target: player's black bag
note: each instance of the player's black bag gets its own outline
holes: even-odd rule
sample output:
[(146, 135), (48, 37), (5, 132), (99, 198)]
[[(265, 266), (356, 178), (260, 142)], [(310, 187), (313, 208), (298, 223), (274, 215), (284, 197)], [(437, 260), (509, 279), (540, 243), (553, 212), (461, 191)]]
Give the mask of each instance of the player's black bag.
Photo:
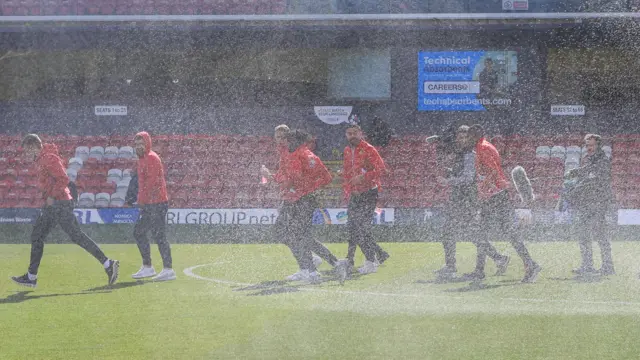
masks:
[(127, 191), (125, 198), (125, 203), (131, 206), (137, 202), (138, 200), (138, 191), (139, 185), (137, 173), (133, 173)]
[(77, 205), (78, 203), (79, 197), (76, 184), (74, 182), (70, 181), (68, 184), (68, 188), (71, 194), (74, 205)]

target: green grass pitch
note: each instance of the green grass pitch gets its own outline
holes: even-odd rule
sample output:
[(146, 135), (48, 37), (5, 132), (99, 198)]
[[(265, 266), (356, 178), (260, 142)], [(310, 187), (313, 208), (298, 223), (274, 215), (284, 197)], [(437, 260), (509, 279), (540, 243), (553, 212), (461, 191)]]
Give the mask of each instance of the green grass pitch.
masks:
[[(282, 282), (283, 278), (297, 270), (289, 250), (282, 245), (173, 245), (174, 263), (179, 279), (168, 283), (136, 282), (129, 277), (141, 265), (136, 245), (103, 245), (107, 255), (121, 260), (121, 276), (118, 285), (108, 288), (102, 266), (76, 245), (46, 245), (37, 289), (33, 291), (13, 285), (8, 276), (23, 274), (28, 263), (29, 246), (0, 244), (0, 359), (457, 359), (640, 359), (640, 281), (637, 277), (640, 243), (614, 242), (614, 257), (619, 275), (580, 281), (571, 277), (571, 269), (579, 264), (577, 243), (531, 243), (531, 252), (544, 269), (536, 284), (519, 284), (523, 266), (508, 244), (498, 243), (499, 249), (513, 256), (507, 276), (489, 276), (480, 289), (465, 283), (436, 283), (432, 271), (442, 266), (442, 245), (435, 243), (383, 243), (393, 257), (375, 273), (346, 282), (342, 287), (335, 280), (309, 285)], [(476, 251), (470, 243), (459, 244), (458, 258), (459, 272), (472, 270)], [(344, 257), (346, 244), (328, 244), (331, 250)], [(155, 248), (153, 256), (159, 271), (160, 257)], [(329, 271), (328, 265), (322, 264), (321, 270)]]

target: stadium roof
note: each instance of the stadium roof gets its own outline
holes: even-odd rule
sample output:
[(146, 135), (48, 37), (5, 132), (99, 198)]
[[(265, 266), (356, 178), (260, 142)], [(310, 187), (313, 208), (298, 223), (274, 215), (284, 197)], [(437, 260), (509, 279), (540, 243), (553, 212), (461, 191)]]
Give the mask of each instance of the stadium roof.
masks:
[(340, 27), (361, 26), (392, 27), (412, 27), (433, 26), (443, 28), (477, 26), (544, 26), (577, 23), (590, 20), (601, 20), (640, 19), (640, 13), (630, 12), (582, 12), (580, 13), (436, 13), (414, 14), (303, 14), (281, 15), (98, 15), (64, 16), (0, 16), (0, 31), (22, 31), (41, 28), (88, 27), (120, 28), (166, 26), (183, 26), (201, 28), (223, 26), (243, 26), (266, 27), (280, 26), (309, 27)]
[(0, 22), (19, 23), (62, 22), (190, 22), (204, 21), (211, 22), (291, 22), (314, 21), (391, 21), (414, 20), (503, 20), (526, 19), (594, 19), (617, 18), (640, 18), (640, 12), (595, 12), (561, 13), (554, 13), (431, 13), (397, 14), (301, 14), (279, 15), (104, 15), (54, 16), (0, 16)]

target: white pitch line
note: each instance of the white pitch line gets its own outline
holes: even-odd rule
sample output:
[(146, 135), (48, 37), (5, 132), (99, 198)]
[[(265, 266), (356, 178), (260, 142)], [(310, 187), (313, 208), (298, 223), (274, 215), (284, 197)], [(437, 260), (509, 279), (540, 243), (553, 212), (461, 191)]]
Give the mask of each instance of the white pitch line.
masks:
[[(417, 298), (435, 298), (458, 299), (469, 299), (470, 297), (455, 296), (428, 294), (409, 294), (363, 291), (333, 290), (310, 287), (301, 287), (297, 290), (354, 295), (364, 295), (394, 297)], [(524, 298), (510, 298), (496, 298), (496, 300), (516, 302), (541, 303), (575, 304), (596, 305), (640, 306), (640, 302), (612, 301), (567, 300), (565, 299), (546, 299)], [(257, 284), (243, 283), (234, 281), (205, 277), (195, 274), (193, 270), (204, 267), (218, 265), (225, 262), (213, 262), (215, 263), (197, 265), (184, 269), (183, 273), (187, 276), (200, 280), (226, 285), (247, 286), (252, 286)], [(474, 297), (480, 299), (487, 299), (483, 297)]]

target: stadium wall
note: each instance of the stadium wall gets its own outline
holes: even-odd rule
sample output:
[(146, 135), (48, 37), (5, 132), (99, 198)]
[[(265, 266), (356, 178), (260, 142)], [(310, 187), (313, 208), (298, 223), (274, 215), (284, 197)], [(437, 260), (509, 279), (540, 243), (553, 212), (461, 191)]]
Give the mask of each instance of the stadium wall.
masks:
[[(273, 238), (273, 221), (277, 213), (277, 209), (170, 209), (167, 219), (167, 235), (172, 242), (181, 243), (280, 243), (279, 239)], [(444, 220), (440, 209), (379, 209), (379, 213), (372, 219), (374, 235), (378, 241), (389, 242), (425, 242), (438, 241)], [(133, 227), (138, 209), (124, 208), (126, 209), (76, 209), (75, 213), (84, 230), (99, 242), (108, 243), (133, 243)], [(518, 222), (524, 237), (529, 241), (572, 241), (574, 232), (571, 214), (540, 210), (533, 213), (534, 223), (524, 220), (529, 217), (521, 216)], [(0, 214), (0, 221), (3, 230), (0, 234), (0, 243), (28, 243), (31, 224), (39, 214), (39, 209), (1, 209)], [(324, 242), (345, 242), (347, 237), (346, 226), (346, 209), (318, 209), (314, 215), (313, 235)], [(637, 231), (633, 231), (638, 221), (640, 210), (621, 210), (617, 212), (611, 212), (607, 215), (609, 232), (615, 240), (638, 240)], [(68, 241), (67, 236), (58, 228), (50, 236), (50, 243), (64, 243)], [(489, 235), (497, 241), (502, 240), (502, 234), (496, 232)], [(531, 213), (528, 209), (518, 210), (518, 214)], [(473, 241), (465, 238), (458, 241)]]
[[(605, 39), (587, 37), (589, 27), (563, 24), (561, 28), (535, 28), (522, 26), (482, 27), (469, 29), (459, 26), (445, 32), (442, 28), (399, 27), (371, 30), (367, 27), (343, 28), (296, 28), (289, 30), (240, 29), (180, 31), (170, 27), (162, 33), (142, 30), (82, 31), (78, 29), (48, 34), (28, 32), (2, 34), (4, 51), (32, 46), (34, 54), (2, 60), (7, 70), (1, 77), (0, 109), (3, 132), (12, 134), (30, 131), (61, 134), (88, 135), (130, 134), (142, 128), (155, 133), (209, 133), (270, 134), (274, 125), (284, 122), (305, 128), (328, 139), (336, 139), (335, 127), (321, 123), (312, 111), (314, 106), (350, 106), (365, 120), (377, 115), (390, 122), (398, 134), (435, 133), (455, 122), (481, 122), (493, 134), (545, 134), (597, 132), (607, 135), (640, 132), (640, 126), (632, 117), (639, 105), (634, 98), (616, 102), (611, 99), (594, 100), (594, 96), (574, 90), (590, 87), (591, 83), (601, 84), (593, 92), (633, 94), (632, 80), (620, 83), (619, 76), (630, 72), (610, 66), (617, 64), (636, 64), (620, 58), (634, 59), (634, 48)], [(487, 111), (426, 111), (418, 109), (419, 52), (464, 51), (497, 51), (516, 54), (517, 66), (511, 69), (515, 79), (505, 90), (511, 105), (494, 107)], [(334, 93), (328, 79), (340, 75), (340, 68), (332, 68), (332, 59), (341, 59), (341, 55), (366, 57), (388, 51), (389, 95)], [(587, 112), (580, 117), (550, 116), (550, 105), (586, 105)], [(93, 107), (108, 104), (128, 106), (127, 116), (95, 116)], [(136, 69), (154, 69), (147, 74), (126, 85), (130, 70), (124, 64), (140, 63)], [(357, 69), (353, 78), (344, 80), (366, 86), (365, 78), (377, 72)], [(594, 58), (585, 49), (600, 53), (601, 63), (608, 66), (587, 71)], [(49, 59), (49, 63), (34, 62), (33, 58)], [(80, 79), (63, 74), (80, 73)], [(52, 69), (41, 77), (43, 67)], [(51, 64), (68, 64), (58, 69)]]

